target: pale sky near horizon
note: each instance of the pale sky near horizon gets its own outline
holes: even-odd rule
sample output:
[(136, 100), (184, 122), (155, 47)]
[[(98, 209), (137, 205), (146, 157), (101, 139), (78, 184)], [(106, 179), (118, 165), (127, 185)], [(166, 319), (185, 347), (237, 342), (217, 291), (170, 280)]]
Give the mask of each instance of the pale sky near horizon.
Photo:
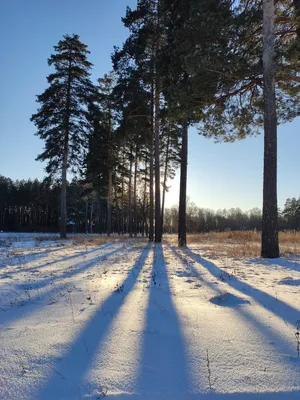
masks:
[[(47, 86), (46, 77), (49, 73), (47, 62), (55, 44), (67, 33), (77, 33), (91, 51), (90, 60), (94, 65), (92, 76), (93, 81), (111, 69), (110, 58), (114, 45), (121, 46), (129, 32), (122, 26), (121, 17), (125, 15), (126, 6), (136, 7), (136, 0), (54, 0), (50, 1), (32, 0), (0, 0), (0, 31), (2, 54), (0, 66), (0, 144), (1, 151), (0, 164), (0, 174), (15, 179), (44, 178), (43, 164), (35, 161), (35, 157), (42, 151), (43, 143), (34, 135), (35, 129), (29, 118), (37, 110), (36, 95), (42, 93)], [(262, 207), (262, 181), (263, 137), (249, 138), (243, 141), (231, 144), (216, 144), (212, 141), (199, 136), (193, 127), (189, 135), (188, 195), (198, 206), (212, 209), (239, 207), (245, 210), (255, 207)], [(283, 207), (287, 197), (300, 197), (300, 159), (299, 155), (300, 143), (300, 119), (278, 128), (278, 193), (279, 207)], [(166, 203), (168, 207), (178, 202), (179, 188), (179, 176), (177, 175), (167, 196)]]

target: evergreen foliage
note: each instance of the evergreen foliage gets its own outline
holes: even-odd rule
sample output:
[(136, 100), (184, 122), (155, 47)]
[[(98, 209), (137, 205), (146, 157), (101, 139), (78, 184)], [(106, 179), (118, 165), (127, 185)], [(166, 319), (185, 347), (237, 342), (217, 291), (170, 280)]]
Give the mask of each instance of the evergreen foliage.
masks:
[(38, 129), (36, 135), (45, 141), (45, 150), (36, 158), (40, 161), (47, 161), (46, 172), (52, 176), (61, 173), (62, 188), (61, 193), (61, 235), (63, 239), (66, 235), (66, 191), (67, 171), (70, 167), (74, 173), (82, 165), (84, 150), (87, 138), (87, 104), (94, 91), (90, 78), (90, 71), (92, 64), (86, 59), (89, 52), (86, 45), (80, 42), (78, 35), (65, 35), (63, 40), (59, 41), (58, 45), (54, 46), (55, 53), (48, 60), (48, 65), (54, 67), (55, 71), (47, 77), (49, 86), (42, 94), (37, 96), (37, 102), (41, 104), (37, 113), (30, 117)]

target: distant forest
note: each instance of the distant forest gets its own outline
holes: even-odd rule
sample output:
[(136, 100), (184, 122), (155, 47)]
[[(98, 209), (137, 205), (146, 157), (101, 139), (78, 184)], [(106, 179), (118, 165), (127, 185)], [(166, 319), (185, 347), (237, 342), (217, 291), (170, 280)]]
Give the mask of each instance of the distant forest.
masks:
[[(52, 182), (48, 177), (42, 181), (36, 180), (12, 180), (0, 175), (0, 227), (1, 231), (30, 232), (60, 232), (60, 183)], [(67, 206), (68, 224), (68, 231), (79, 233), (107, 233), (107, 202), (105, 196), (95, 195), (87, 184), (78, 180), (73, 180), (68, 186)], [(225, 209), (216, 211), (209, 209), (200, 208), (188, 199), (187, 206), (187, 231), (190, 233), (231, 230), (245, 230), (252, 229), (261, 230), (262, 218), (262, 212), (258, 207), (246, 212), (238, 208)], [(112, 232), (119, 234), (129, 234), (129, 217), (128, 194), (125, 189), (122, 191), (118, 190), (112, 203)], [(132, 229), (134, 235), (148, 235), (149, 229), (147, 216), (149, 204), (147, 198), (142, 193), (143, 181), (141, 178), (138, 184), (139, 190), (136, 197), (136, 204), (132, 218)], [(283, 210), (279, 212), (280, 229), (300, 230), (300, 198), (287, 199)], [(171, 208), (166, 208), (164, 214), (164, 233), (177, 233), (178, 221), (178, 205)]]

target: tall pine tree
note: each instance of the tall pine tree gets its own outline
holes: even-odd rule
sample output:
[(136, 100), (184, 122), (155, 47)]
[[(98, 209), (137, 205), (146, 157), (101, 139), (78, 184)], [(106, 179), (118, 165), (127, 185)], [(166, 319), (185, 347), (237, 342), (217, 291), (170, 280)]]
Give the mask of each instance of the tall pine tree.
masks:
[(90, 71), (92, 64), (86, 59), (89, 52), (86, 45), (81, 42), (78, 35), (73, 34), (72, 36), (66, 35), (54, 48), (55, 52), (48, 60), (48, 65), (55, 67), (55, 72), (50, 74), (47, 78), (49, 86), (42, 94), (37, 96), (37, 102), (41, 105), (37, 113), (30, 117), (38, 129), (36, 135), (46, 142), (44, 150), (36, 159), (42, 161), (47, 161), (46, 172), (51, 175), (61, 172), (61, 213), (60, 226), (61, 238), (66, 238), (66, 225), (67, 221), (66, 208), (67, 180), (67, 171), (70, 166), (74, 171), (81, 164), (83, 156), (83, 149), (86, 145), (86, 104), (93, 91), (93, 86), (90, 80)]

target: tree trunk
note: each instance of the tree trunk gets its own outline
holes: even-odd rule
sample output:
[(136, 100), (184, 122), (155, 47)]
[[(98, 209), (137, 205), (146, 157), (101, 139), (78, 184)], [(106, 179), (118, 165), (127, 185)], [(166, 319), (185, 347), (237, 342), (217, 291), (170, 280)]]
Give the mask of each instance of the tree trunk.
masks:
[(136, 145), (135, 155), (135, 159), (134, 176), (134, 236), (137, 237), (137, 231), (138, 227), (137, 218), (137, 175), (138, 161), (137, 154), (138, 146)]
[(4, 230), (5, 220), (6, 211), (7, 207), (5, 205), (4, 207), (2, 219), (2, 226), (1, 230)]
[(163, 190), (162, 204), (161, 219), (161, 231), (163, 235), (164, 216), (165, 198), (166, 191), (167, 175), (169, 159), (169, 154), (170, 136), (170, 131), (168, 131), (167, 142), (166, 150), (165, 167), (164, 173)]
[(150, 206), (149, 213), (149, 241), (153, 243), (154, 237), (154, 154), (153, 150), (154, 136), (154, 81), (152, 81), (151, 90), (151, 120), (150, 143), (150, 175), (149, 184), (150, 186), (149, 191), (150, 201), (149, 208)]
[(86, 203), (85, 206), (86, 204), (85, 215), (85, 234), (88, 234), (88, 201), (84, 202)]
[(61, 204), (60, 233), (60, 237), (63, 239), (67, 238), (66, 237), (66, 231), (67, 211), (66, 207), (67, 185), (67, 176), (68, 154), (68, 135), (66, 132), (65, 136), (64, 151), (63, 159), (62, 176), (61, 197)]
[[(121, 227), (123, 235), (124, 234), (126, 233), (125, 224), (125, 215), (124, 206), (125, 208), (124, 199), (124, 171), (122, 171), (122, 186), (121, 205), (122, 209), (121, 214), (121, 221), (122, 227)], [(125, 164), (125, 158), (123, 153), (123, 167)]]
[(110, 236), (111, 234), (111, 229), (112, 217), (111, 212), (112, 194), (112, 172), (111, 167), (109, 167), (108, 174), (108, 180), (107, 199), (107, 236)]
[(160, 122), (160, 79), (156, 70), (155, 87), (155, 242), (160, 243), (162, 238), (161, 231), (161, 201), (160, 180), (160, 153), (159, 144)]
[(119, 236), (121, 232), (120, 227), (120, 214), (118, 198), (117, 193), (117, 175), (115, 171), (115, 179), (114, 188), (115, 194), (116, 212), (116, 229)]
[(92, 199), (91, 203), (90, 216), (90, 232), (92, 235), (93, 231), (93, 209), (94, 203)]
[(67, 209), (66, 207), (67, 185), (67, 180), (68, 158), (69, 135), (70, 123), (70, 118), (71, 96), (71, 82), (72, 78), (71, 75), (71, 71), (72, 63), (70, 58), (69, 64), (68, 83), (67, 87), (66, 106), (64, 141), (63, 157), (62, 174), (61, 199), (61, 207), (60, 230), (60, 236), (62, 239), (66, 238)]
[(146, 208), (147, 190), (147, 174), (148, 162), (147, 155), (146, 153), (145, 167), (144, 184), (143, 204), (142, 208), (143, 212), (142, 227), (142, 236), (144, 237), (145, 232), (146, 218)]
[(109, 105), (109, 135), (108, 139), (109, 143), (108, 144), (108, 176), (107, 197), (107, 236), (111, 236), (112, 226), (112, 214), (111, 210), (112, 204), (112, 174), (113, 176), (112, 167), (112, 149), (111, 142), (112, 134), (111, 113), (111, 109)]
[(276, 110), (275, 87), (275, 35), (274, 22), (275, 18), (274, 11), (274, 0), (263, 0), (263, 63), (264, 85), (264, 165), (263, 188), (263, 205), (262, 228), (262, 241), (261, 256), (267, 258), (279, 258), (278, 229), (277, 187), (277, 123)]
[(178, 247), (185, 247), (187, 243), (186, 236), (186, 202), (187, 180), (187, 175), (188, 153), (188, 124), (184, 123), (182, 126), (182, 136), (181, 159), (180, 184), (179, 208), (178, 225)]
[(132, 238), (132, 171), (133, 159), (132, 161), (133, 155), (132, 148), (131, 146), (130, 153), (130, 162), (129, 181), (129, 187), (128, 200), (129, 198), (128, 205), (128, 209), (129, 207), (128, 214), (128, 219), (129, 219), (128, 223), (129, 237)]

